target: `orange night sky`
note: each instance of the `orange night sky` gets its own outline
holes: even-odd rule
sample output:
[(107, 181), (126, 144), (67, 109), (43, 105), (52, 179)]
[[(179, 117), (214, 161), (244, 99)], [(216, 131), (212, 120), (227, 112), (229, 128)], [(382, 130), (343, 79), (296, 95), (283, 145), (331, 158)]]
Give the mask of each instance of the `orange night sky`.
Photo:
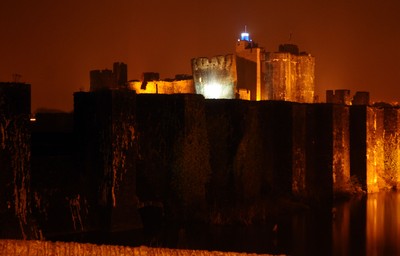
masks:
[(268, 51), (275, 51), (280, 43), (287, 43), (292, 32), (292, 43), (298, 44), (301, 51), (307, 51), (316, 57), (316, 92), (324, 102), (326, 89), (351, 89), (353, 94), (356, 90), (370, 91), (372, 101), (400, 101), (400, 0), (377, 1), (373, 0), (245, 0), (192, 0), (188, 1), (170, 0), (83, 0), (37, 0), (1, 0), (0, 5), (0, 81), (12, 81), (12, 74), (22, 74), (21, 81), (32, 84), (32, 111), (43, 108), (71, 111), (73, 107), (73, 91), (89, 89), (89, 70), (112, 68), (112, 63), (118, 61), (128, 63), (128, 79), (139, 79), (143, 71), (158, 71), (163, 79), (179, 73), (191, 74), (190, 59), (196, 57), (233, 53), (235, 42), (246, 24), (253, 40)]

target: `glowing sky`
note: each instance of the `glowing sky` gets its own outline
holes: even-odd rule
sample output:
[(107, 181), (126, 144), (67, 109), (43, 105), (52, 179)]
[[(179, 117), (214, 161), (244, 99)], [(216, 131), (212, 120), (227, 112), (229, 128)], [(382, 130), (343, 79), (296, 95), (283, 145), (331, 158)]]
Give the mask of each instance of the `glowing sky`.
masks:
[(128, 79), (138, 79), (145, 70), (159, 72), (162, 78), (171, 77), (179, 73), (191, 73), (190, 60), (194, 57), (210, 57), (215, 55), (233, 53), (236, 41), (246, 24), (252, 38), (268, 51), (275, 51), (280, 43), (287, 43), (292, 32), (291, 43), (299, 44), (300, 50), (309, 52), (316, 57), (316, 91), (321, 100), (325, 100), (325, 89), (351, 89), (353, 93), (358, 90), (370, 91), (372, 100), (400, 101), (400, 0), (374, 0), (211, 0), (58, 0), (0, 0), (0, 81), (11, 81), (14, 73), (22, 74), (21, 81), (32, 84), (32, 111), (42, 107), (70, 111), (73, 107), (73, 91), (89, 89), (89, 70), (112, 68), (112, 63), (118, 61), (128, 64)]

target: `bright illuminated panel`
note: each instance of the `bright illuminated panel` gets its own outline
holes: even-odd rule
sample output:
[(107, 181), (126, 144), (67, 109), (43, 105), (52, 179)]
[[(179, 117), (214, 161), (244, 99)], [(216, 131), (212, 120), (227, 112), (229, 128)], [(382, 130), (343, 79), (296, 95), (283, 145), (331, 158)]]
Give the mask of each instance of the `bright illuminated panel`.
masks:
[(213, 99), (226, 98), (226, 95), (224, 95), (224, 90), (223, 85), (220, 84), (216, 82), (211, 82), (213, 83), (205, 84), (204, 87), (204, 97), (207, 98)]
[(241, 33), (241, 40), (250, 41), (249, 33), (245, 32)]

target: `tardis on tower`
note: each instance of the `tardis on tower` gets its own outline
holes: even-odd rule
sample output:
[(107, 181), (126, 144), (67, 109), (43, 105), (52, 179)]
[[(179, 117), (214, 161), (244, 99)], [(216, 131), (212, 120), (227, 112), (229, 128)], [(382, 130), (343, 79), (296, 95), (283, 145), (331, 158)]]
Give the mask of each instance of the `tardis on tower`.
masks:
[[(264, 58), (264, 49), (257, 46), (257, 44), (250, 39), (250, 35), (247, 31), (247, 27), (245, 25), (245, 31), (241, 33), (240, 39), (238, 41), (236, 45), (235, 51), (237, 70), (237, 90), (241, 98), (245, 98), (249, 100), (264, 100), (263, 96), (262, 98), (264, 85), (262, 69), (262, 62)], [(243, 95), (248, 95), (247, 97), (243, 97)]]
[(245, 26), (245, 31), (241, 33), (241, 37), (240, 40), (243, 41), (251, 41), (250, 38), (249, 33), (247, 31), (247, 26)]

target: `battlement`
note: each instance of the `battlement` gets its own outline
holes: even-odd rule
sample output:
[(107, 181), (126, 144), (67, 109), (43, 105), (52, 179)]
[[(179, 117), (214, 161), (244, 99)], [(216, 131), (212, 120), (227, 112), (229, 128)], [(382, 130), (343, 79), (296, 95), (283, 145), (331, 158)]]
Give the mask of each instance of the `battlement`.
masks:
[(115, 89), (121, 87), (126, 86), (127, 78), (127, 65), (121, 62), (117, 62), (113, 64), (113, 70), (106, 69), (102, 70), (94, 70), (90, 71), (90, 90), (93, 91), (108, 89)]
[(234, 56), (231, 54), (223, 56), (223, 55), (216, 56), (209, 58), (205, 57), (193, 58), (192, 61), (192, 65), (193, 71), (196, 71), (202, 69), (215, 68), (226, 69), (230, 69), (234, 63)]

